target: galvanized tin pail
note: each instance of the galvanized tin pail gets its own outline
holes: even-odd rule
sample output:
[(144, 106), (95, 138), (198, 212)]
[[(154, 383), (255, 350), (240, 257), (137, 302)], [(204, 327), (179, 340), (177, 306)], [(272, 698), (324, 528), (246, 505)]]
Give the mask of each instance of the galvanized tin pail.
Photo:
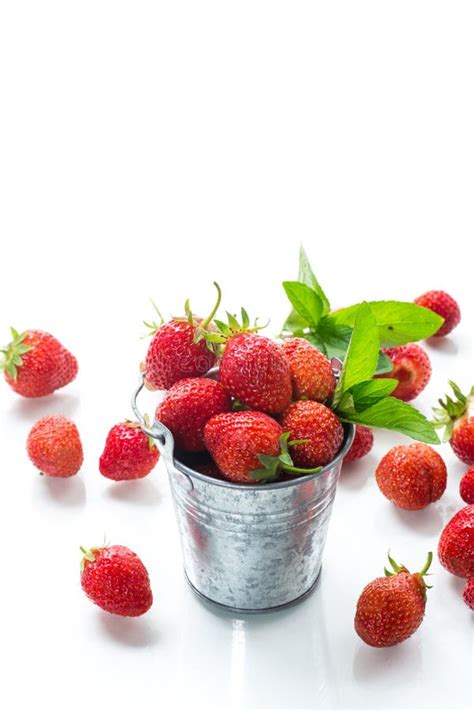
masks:
[(235, 612), (256, 613), (283, 607), (304, 599), (315, 587), (321, 568), (322, 555), (327, 533), (329, 520), (343, 458), (350, 446), (354, 435), (354, 426), (346, 423), (343, 447), (335, 459), (318, 473), (285, 481), (255, 486), (234, 484), (205, 475), (192, 468), (192, 460), (175, 453), (173, 435), (163, 424), (156, 420), (149, 427), (137, 406), (137, 397), (143, 387), (143, 380), (133, 396), (132, 407), (144, 432), (155, 438), (169, 475), (181, 540), (186, 578), (194, 591), (207, 600)]

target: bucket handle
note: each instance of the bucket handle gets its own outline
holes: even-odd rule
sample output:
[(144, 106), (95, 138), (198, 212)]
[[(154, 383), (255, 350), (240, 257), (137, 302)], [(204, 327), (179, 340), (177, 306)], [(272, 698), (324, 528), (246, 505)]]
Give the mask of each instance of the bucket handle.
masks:
[(145, 382), (144, 377), (141, 373), (139, 383), (132, 396), (131, 405), (133, 411), (139, 423), (141, 430), (147, 435), (155, 440), (160, 453), (164, 460), (168, 471), (171, 474), (179, 481), (179, 485), (186, 491), (190, 491), (194, 488), (193, 483), (190, 477), (176, 468), (174, 461), (174, 439), (172, 433), (165, 425), (155, 418), (151, 426), (145, 417), (141, 412), (138, 406), (137, 400), (139, 395), (143, 389)]

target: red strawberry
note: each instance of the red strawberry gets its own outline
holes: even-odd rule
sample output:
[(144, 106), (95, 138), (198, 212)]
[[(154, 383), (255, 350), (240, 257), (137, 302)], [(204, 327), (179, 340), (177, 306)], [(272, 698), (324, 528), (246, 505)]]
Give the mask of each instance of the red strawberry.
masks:
[(433, 335), (437, 337), (448, 335), (459, 323), (461, 316), (460, 310), (458, 304), (450, 295), (443, 291), (432, 290), (425, 293), (414, 300), (414, 303), (429, 309), (444, 318), (444, 322), (438, 331)]
[(205, 451), (203, 433), (206, 422), (213, 416), (231, 410), (231, 398), (220, 383), (207, 378), (189, 378), (178, 381), (169, 389), (156, 411), (156, 418), (169, 428), (173, 435), (177, 447), (184, 450), (196, 452)]
[(444, 441), (448, 440), (455, 454), (460, 460), (469, 465), (474, 464), (474, 386), (466, 397), (453, 381), (449, 381), (456, 399), (447, 396), (445, 402), (440, 399), (438, 408), (433, 408), (435, 415), (434, 427), (445, 427)]
[(470, 577), (467, 582), (463, 594), (463, 598), (466, 604), (474, 611), (474, 577)]
[(474, 505), (468, 505), (456, 513), (446, 526), (441, 535), (438, 546), (438, 554), (441, 564), (451, 573), (460, 577), (468, 578), (474, 576)]
[(293, 390), (294, 399), (306, 398), (320, 402), (324, 402), (331, 398), (335, 390), (336, 382), (331, 363), (322, 352), (304, 338), (290, 338), (283, 343), (283, 349), (289, 361)]
[(83, 452), (79, 433), (75, 424), (66, 417), (58, 415), (42, 417), (32, 428), (27, 439), (27, 452), (30, 459), (43, 475), (57, 477), (67, 477), (77, 474), (83, 462)]
[(217, 414), (209, 420), (204, 429), (204, 439), (206, 446), (224, 477), (236, 483), (255, 484), (259, 480), (251, 476), (252, 472), (263, 468), (258, 455), (268, 455), (272, 457), (278, 457), (280, 450), (280, 441), (283, 431), (278, 423), (269, 416), (263, 413), (250, 411)]
[(147, 385), (152, 389), (168, 389), (177, 381), (185, 378), (202, 376), (208, 372), (214, 365), (216, 361), (215, 347), (206, 340), (206, 335), (210, 329), (210, 324), (220, 304), (221, 294), (219, 286), (215, 283), (218, 293), (217, 302), (210, 316), (204, 320), (194, 316), (190, 311), (189, 302), (185, 305), (186, 318), (172, 320), (159, 326), (155, 324), (146, 324), (154, 334), (148, 349), (144, 366), (144, 374)]
[(428, 383), (431, 375), (431, 364), (427, 354), (416, 342), (404, 345), (382, 349), (385, 354), (393, 362), (393, 368), (391, 372), (376, 376), (382, 378), (392, 378), (398, 380), (399, 384), (391, 395), (405, 401), (410, 401), (419, 395)]
[(82, 548), (83, 556), (81, 563), (81, 584), (84, 591), (91, 600), (105, 611), (122, 616), (137, 617), (148, 611), (153, 601), (148, 572), (138, 556), (126, 547), (117, 545), (112, 547), (92, 548), (88, 551)]
[(426, 602), (426, 592), (427, 586), (423, 578), (430, 566), (433, 553), (429, 553), (423, 570), (418, 573), (412, 574), (403, 566), (399, 566), (389, 557), (394, 573), (385, 569), (385, 577), (376, 578), (364, 588), (358, 600), (354, 624), (357, 633), (361, 639), (369, 645), (375, 647), (386, 647), (395, 645), (409, 638), (418, 628), (423, 620)]
[(159, 452), (152, 438), (143, 433), (138, 423), (129, 421), (125, 421), (112, 427), (107, 437), (104, 449), (99, 461), (99, 470), (102, 475), (114, 481), (139, 479), (148, 475), (155, 466), (159, 458)]
[(271, 414), (281, 413), (290, 403), (292, 391), (289, 363), (281, 346), (269, 338), (250, 332), (244, 332), (230, 337), (226, 344), (220, 365), (220, 381), (230, 395), (250, 407)]
[(344, 462), (347, 463), (360, 459), (367, 455), (372, 449), (374, 442), (374, 436), (371, 429), (362, 425), (356, 425), (355, 432), (355, 436), (351, 446), (344, 458)]
[(327, 407), (323, 404), (308, 400), (292, 402), (281, 418), (281, 424), (284, 431), (289, 432), (291, 440), (309, 440), (294, 445), (291, 450), (294, 463), (298, 467), (313, 467), (324, 466), (333, 460), (342, 445), (344, 434), (344, 430), (337, 416)]
[(460, 484), (460, 495), (463, 500), (468, 504), (474, 504), (474, 466), (471, 466), (465, 473), (462, 478)]
[(76, 358), (52, 335), (43, 331), (35, 330), (29, 330), (19, 334), (13, 327), (11, 331), (13, 340), (6, 348), (0, 351), (3, 355), (3, 362), (0, 367), (4, 369), (4, 378), (15, 392), (25, 397), (39, 397), (48, 395), (70, 383), (77, 375), (78, 367)]
[(398, 445), (389, 450), (380, 462), (376, 470), (376, 481), (382, 493), (398, 507), (408, 510), (419, 510), (438, 500), (445, 491), (447, 480), (447, 470), (444, 462), (438, 453), (431, 447), (423, 443), (418, 442), (408, 445)]

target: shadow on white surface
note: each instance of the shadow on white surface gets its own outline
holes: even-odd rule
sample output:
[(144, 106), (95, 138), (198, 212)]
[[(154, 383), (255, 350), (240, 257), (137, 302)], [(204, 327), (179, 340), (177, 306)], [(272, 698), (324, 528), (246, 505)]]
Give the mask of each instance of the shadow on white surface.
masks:
[(104, 490), (104, 497), (116, 501), (126, 503), (131, 503), (146, 506), (153, 506), (160, 502), (162, 497), (153, 483), (148, 478), (132, 481), (124, 481), (114, 482)]
[(38, 473), (36, 485), (36, 499), (41, 502), (45, 500), (69, 507), (83, 507), (86, 501), (86, 490), (84, 482), (80, 474), (69, 478), (60, 478), (43, 476)]
[(468, 608), (464, 602), (462, 598), (463, 593), (467, 580), (464, 578), (449, 574), (446, 570), (446, 575), (448, 576), (450, 588), (458, 595), (459, 595), (460, 603), (466, 607), (466, 611), (468, 611)]
[(33, 423), (38, 419), (44, 416), (52, 414), (60, 414), (69, 417), (71, 417), (77, 409), (79, 404), (79, 397), (74, 394), (66, 392), (58, 392), (51, 395), (39, 398), (24, 398), (20, 396), (14, 402), (9, 411), (9, 415), (24, 421), (25, 420)]
[(157, 643), (159, 636), (158, 632), (152, 620), (146, 615), (136, 618), (128, 618), (110, 614), (99, 610), (97, 614), (98, 623), (106, 635), (112, 640), (128, 647), (147, 647), (152, 646)]
[(425, 535), (435, 535), (440, 533), (444, 525), (444, 520), (441, 512), (434, 505), (430, 505), (424, 509), (419, 511), (412, 511), (406, 510), (393, 506), (393, 516), (395, 516), (398, 522), (416, 532)]
[(455, 355), (459, 352), (459, 348), (457, 342), (453, 340), (449, 337), (444, 337), (440, 338), (433, 338), (427, 339), (426, 343), (429, 347), (438, 352), (443, 353), (450, 355)]
[(338, 485), (346, 489), (357, 490), (363, 488), (366, 484), (370, 476), (374, 474), (376, 463), (370, 455), (361, 460), (343, 464)]
[(361, 641), (355, 652), (353, 662), (353, 675), (357, 681), (366, 684), (387, 684), (387, 680), (391, 673), (398, 678), (402, 677), (406, 682), (418, 678), (423, 664), (423, 657), (418, 639), (413, 638), (397, 646), (379, 649), (367, 646)]

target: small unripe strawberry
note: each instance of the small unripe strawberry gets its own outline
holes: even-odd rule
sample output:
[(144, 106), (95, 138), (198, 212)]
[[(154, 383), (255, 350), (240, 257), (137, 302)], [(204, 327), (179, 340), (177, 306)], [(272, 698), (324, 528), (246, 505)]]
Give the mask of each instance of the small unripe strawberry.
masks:
[(461, 315), (458, 303), (448, 294), (443, 291), (432, 290), (425, 293), (414, 300), (414, 303), (429, 309), (444, 318), (444, 323), (434, 335), (436, 337), (444, 336), (450, 333), (460, 322)]
[(343, 462), (348, 463), (360, 459), (367, 455), (372, 449), (374, 442), (374, 435), (371, 429), (362, 425), (356, 425), (355, 430), (355, 434), (353, 442), (350, 448), (345, 456)]
[(438, 549), (438, 554), (441, 564), (451, 573), (457, 576), (468, 578), (474, 576), (474, 505), (467, 505), (455, 514), (445, 527), (439, 540)]
[(474, 466), (471, 466), (465, 473), (462, 478), (460, 484), (460, 494), (462, 499), (468, 504), (474, 504)]
[(369, 645), (375, 647), (386, 647), (396, 645), (410, 637), (419, 628), (424, 616), (426, 601), (426, 590), (427, 586), (423, 578), (430, 566), (433, 554), (429, 553), (425, 566), (421, 572), (412, 574), (403, 566), (399, 566), (388, 556), (393, 568), (393, 572), (385, 570), (385, 577), (376, 578), (364, 588), (358, 600), (354, 624), (357, 633), (361, 639)]
[(327, 357), (312, 344), (303, 338), (291, 338), (283, 342), (283, 349), (289, 361), (294, 399), (298, 400), (304, 398), (321, 402), (326, 402), (333, 394), (336, 386), (336, 382), (331, 364)]
[(384, 353), (393, 362), (393, 368), (391, 372), (376, 376), (382, 378), (391, 378), (399, 381), (398, 385), (391, 395), (404, 401), (410, 401), (419, 395), (428, 383), (431, 375), (431, 364), (428, 356), (421, 346), (416, 343), (410, 343), (404, 345), (382, 349)]
[(474, 611), (474, 577), (470, 577), (468, 580), (464, 589), (463, 596), (464, 602)]
[(308, 400), (292, 402), (280, 419), (281, 424), (284, 432), (289, 432), (291, 440), (306, 440), (293, 446), (291, 452), (294, 463), (297, 467), (313, 467), (324, 466), (333, 460), (341, 447), (344, 435), (344, 431), (340, 421), (331, 409), (320, 403)]
[(447, 480), (447, 472), (445, 463), (438, 453), (431, 447), (423, 443), (418, 442), (408, 445), (398, 445), (389, 450), (380, 462), (376, 470), (376, 481), (382, 493), (398, 507), (409, 510), (419, 510), (438, 500), (445, 491)]
[(155, 466), (159, 458), (159, 453), (155, 442), (143, 432), (137, 422), (126, 421), (116, 425), (109, 431), (103, 452), (99, 461), (99, 470), (103, 476), (116, 481), (140, 479), (148, 475)]
[(20, 333), (12, 328), (12, 342), (4, 349), (0, 351), (3, 355), (3, 361), (0, 366), (4, 371), (5, 380), (16, 393), (29, 398), (46, 396), (70, 383), (76, 377), (78, 370), (77, 360), (55, 337), (48, 333), (38, 330), (30, 330)]
[(27, 439), (27, 452), (30, 459), (43, 475), (55, 477), (67, 477), (77, 474), (83, 462), (83, 451), (79, 433), (75, 424), (66, 417), (59, 415), (42, 417), (32, 428)]
[(164, 424), (173, 434), (176, 446), (180, 449), (194, 452), (205, 451), (204, 437), (203, 433), (206, 422), (213, 416), (231, 410), (231, 401), (230, 397), (220, 382), (206, 378), (188, 378), (176, 382), (166, 393), (156, 412), (156, 418)]
[(116, 546), (93, 548), (88, 551), (82, 548), (83, 556), (81, 563), (81, 586), (88, 597), (97, 605), (107, 612), (117, 615), (135, 617), (144, 614), (152, 606), (153, 598), (148, 573), (140, 558), (126, 546)]

